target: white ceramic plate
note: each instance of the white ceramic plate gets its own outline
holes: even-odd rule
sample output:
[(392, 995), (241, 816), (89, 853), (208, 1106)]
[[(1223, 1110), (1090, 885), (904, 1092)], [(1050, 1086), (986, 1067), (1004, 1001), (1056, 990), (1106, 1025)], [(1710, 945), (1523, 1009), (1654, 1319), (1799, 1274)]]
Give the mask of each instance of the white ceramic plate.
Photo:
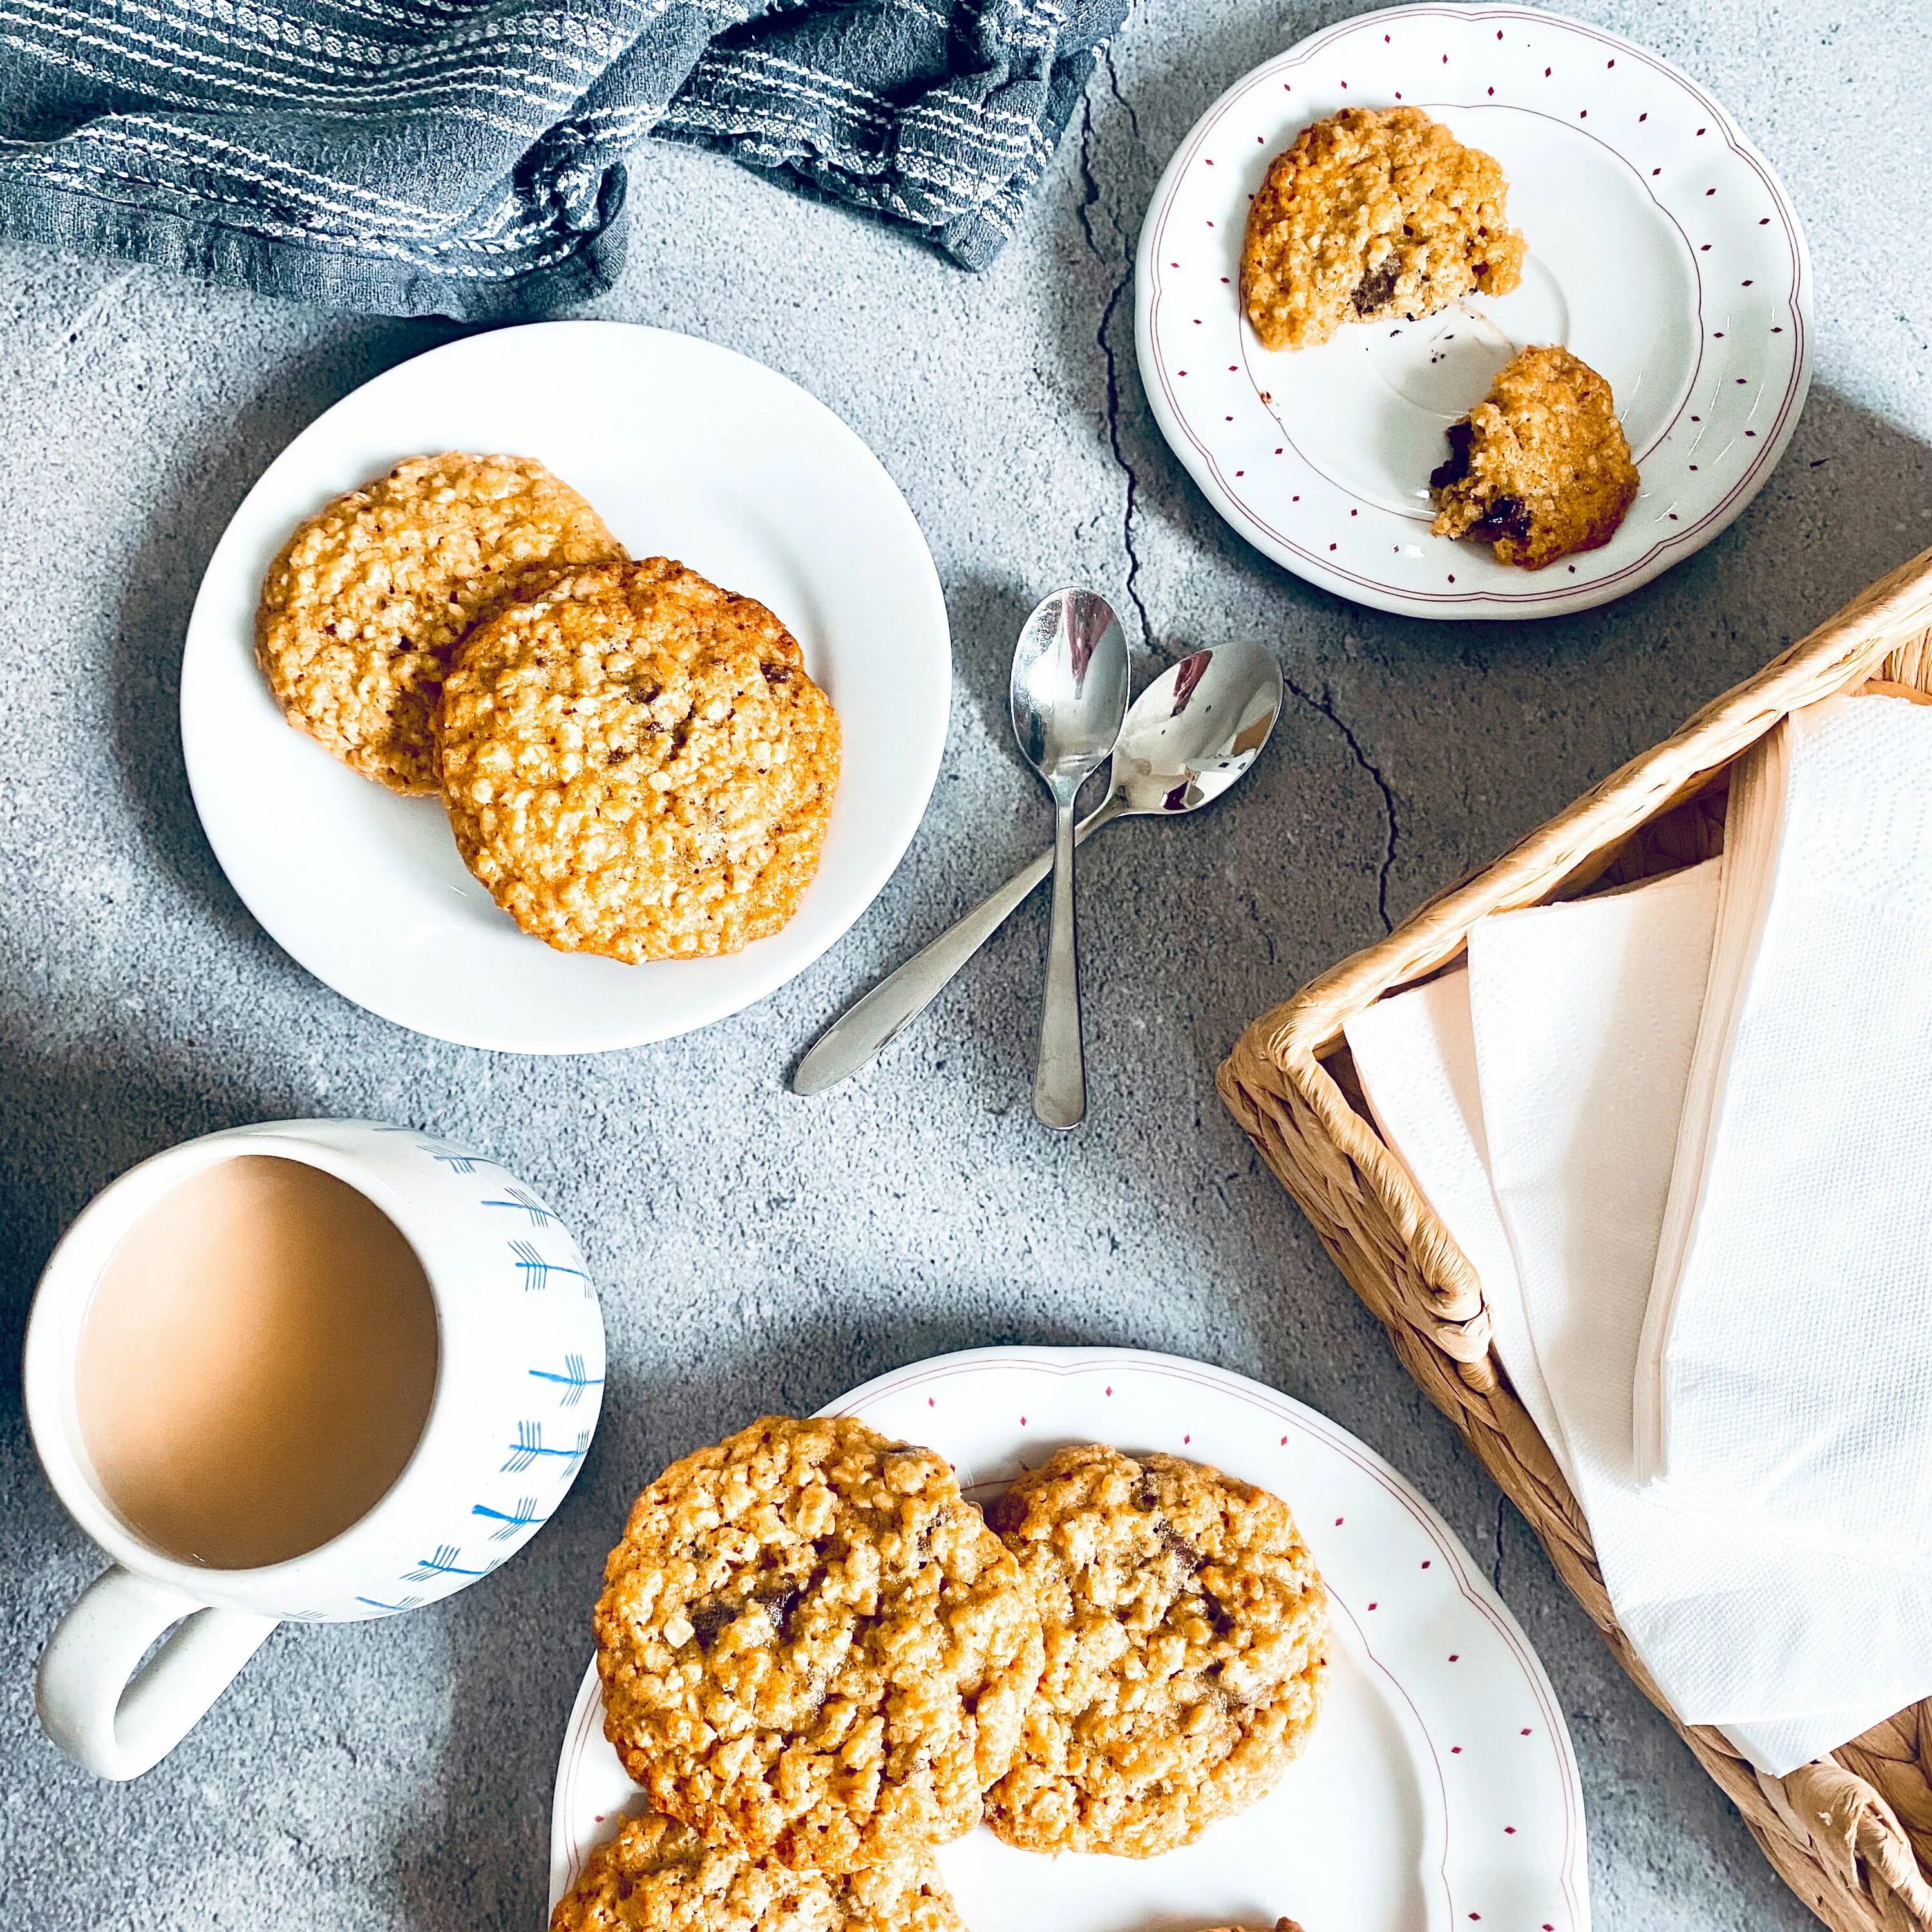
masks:
[[(1708, 94), (1658, 57), (1598, 28), (1522, 7), (1426, 4), (1364, 15), (1312, 36), (1235, 83), (1197, 123), (1166, 168), (1143, 226), (1137, 266), (1137, 349), (1144, 387), (1164, 434), (1216, 509), (1248, 540), (1286, 568), (1345, 597), (1408, 615), (1460, 618), (1542, 616), (1601, 604), (1652, 579), (1726, 527), (1758, 490), (1789, 442), (1809, 386), (1810, 292), (1807, 248), (1796, 214), (1772, 170)], [(1295, 352), (1263, 350), (1240, 310), (1238, 269), (1248, 204), (1272, 160), (1304, 127), (1348, 106), (1418, 106), (1502, 163), (1510, 183), (1508, 213), (1530, 244), (1522, 287), (1506, 298), (1477, 298), (1414, 324), (1347, 326), (1330, 344)], [(1496, 370), (1524, 345), (1562, 342), (1610, 380), (1642, 481), (1638, 497), (1610, 544), (1529, 573), (1497, 563), (1486, 545), (1430, 536), (1427, 476), (1448, 454), (1443, 428), (1484, 396)]]
[[(190, 784), (211, 844), (237, 892), (268, 932), (304, 966), (350, 999), (404, 1026), (468, 1045), (540, 1054), (608, 1049), (667, 1038), (715, 1022), (762, 998), (815, 961), (871, 903), (902, 855), (929, 798), (946, 730), (950, 687), (949, 627), (931, 555), (898, 488), (850, 428), (793, 382), (740, 355), (680, 334), (608, 322), (574, 321), (509, 328), (454, 341), (383, 374), (334, 406), (294, 440), (251, 489), (213, 554), (189, 624), (182, 679), (182, 736)], [(779, 933), (726, 958), (631, 965), (554, 950), (520, 932), (461, 864), (440, 801), (399, 797), (352, 772), (284, 722), (253, 658), (252, 626), (262, 573), (296, 523), (406, 455), (454, 448), (536, 456), (589, 497), (634, 556), (664, 553), (770, 606), (800, 640), (812, 676), (830, 692), (844, 723), (843, 772), (819, 872), (796, 917)]]
[[(1135, 1351), (998, 1348), (945, 1356), (878, 1378), (828, 1409), (941, 1450), (981, 1502), (1063, 1444), (1091, 1439), (1198, 1458), (1276, 1492), (1291, 1504), (1331, 1592), (1334, 1634), (1327, 1708), (1306, 1752), (1270, 1796), (1181, 1850), (1144, 1862), (1077, 1854), (1049, 1860), (1006, 1847), (983, 1827), (938, 1855), (962, 1918), (976, 1932), (1186, 1932), (1216, 1924), (1267, 1925), (1286, 1914), (1313, 1932), (1466, 1932), (1478, 1923), (1523, 1932), (1586, 1932), (1588, 1916), (1581, 1790), (1570, 1738), (1553, 1691), (1522, 1631), (1447, 1526), (1408, 1483), (1364, 1446), (1316, 1412), (1255, 1382), (1201, 1364)], [(550, 1894), (553, 1904), (628, 1808), (642, 1802), (602, 1736), (601, 1699), (593, 1663), (566, 1728), (554, 1804)]]

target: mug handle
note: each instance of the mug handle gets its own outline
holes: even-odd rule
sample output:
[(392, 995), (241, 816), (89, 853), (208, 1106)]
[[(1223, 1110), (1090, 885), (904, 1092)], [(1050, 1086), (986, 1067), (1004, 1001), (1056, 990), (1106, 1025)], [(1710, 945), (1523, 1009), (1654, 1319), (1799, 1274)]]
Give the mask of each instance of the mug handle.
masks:
[[(116, 1567), (104, 1573), (74, 1601), (46, 1642), (37, 1673), (36, 1704), (42, 1726), (52, 1741), (81, 1766), (105, 1779), (128, 1780), (142, 1774), (172, 1749), (214, 1703), (280, 1621), (274, 1618), (206, 1605), (181, 1590)], [(158, 1639), (160, 1648), (142, 1664)]]

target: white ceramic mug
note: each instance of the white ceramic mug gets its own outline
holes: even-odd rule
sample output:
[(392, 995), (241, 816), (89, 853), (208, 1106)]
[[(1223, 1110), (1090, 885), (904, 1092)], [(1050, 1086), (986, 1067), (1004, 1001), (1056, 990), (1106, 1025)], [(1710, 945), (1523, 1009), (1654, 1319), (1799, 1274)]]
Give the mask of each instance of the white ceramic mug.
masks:
[[(554, 1214), (530, 1188), (496, 1161), (410, 1129), (362, 1121), (299, 1120), (241, 1128), (180, 1144), (133, 1168), (99, 1195), (67, 1232), (44, 1271), (28, 1328), (24, 1363), (26, 1413), (52, 1486), (80, 1526), (115, 1562), (70, 1608), (42, 1653), (36, 1695), (43, 1727), (85, 1767), (110, 1779), (138, 1776), (172, 1748), (212, 1704), (278, 1622), (362, 1620), (414, 1608), (450, 1594), (513, 1556), (559, 1504), (581, 1465), (599, 1412), (605, 1355), (601, 1311), (580, 1250)], [(80, 1430), (75, 1388), (77, 1346), (94, 1287), (122, 1235), (160, 1196), (211, 1165), (242, 1155), (276, 1156), (313, 1165), (355, 1188), (381, 1209), (409, 1242), (427, 1274), (437, 1320), (440, 1358), (428, 1416), (411, 1458), (388, 1492), (350, 1529), (302, 1556), (256, 1569), (221, 1570), (179, 1561), (148, 1546), (122, 1522), (97, 1480)]]

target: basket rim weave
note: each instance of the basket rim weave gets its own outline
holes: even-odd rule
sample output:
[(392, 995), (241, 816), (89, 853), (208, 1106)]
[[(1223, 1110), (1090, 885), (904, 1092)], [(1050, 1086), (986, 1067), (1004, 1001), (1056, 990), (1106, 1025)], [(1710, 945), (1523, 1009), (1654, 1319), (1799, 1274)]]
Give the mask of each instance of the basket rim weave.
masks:
[(1918, 1847), (1932, 1864), (1932, 1701), (1900, 1714), (1826, 1758), (1777, 1780), (1756, 1773), (1715, 1730), (1678, 1720), (1623, 1635), (1605, 1593), (1583, 1515), (1492, 1353), (1489, 1314), (1477, 1273), (1369, 1122), (1354, 1107), (1323, 1057), (1340, 1051), (1345, 1022), (1384, 994), (1428, 976), (1456, 958), (1479, 919), (1578, 891), (1609, 868), (1647, 826), (1724, 776), (1732, 760), (1790, 711), (1874, 680), (1932, 692), (1932, 549), (1885, 576), (1759, 672), (1707, 705), (1666, 740), (1628, 763), (1496, 860), (1426, 902), (1386, 938), (1343, 961), (1248, 1027), (1220, 1070), (1216, 1082), (1231, 1112), (1305, 1212), (1350, 1284), (1388, 1330), (1400, 1358), (1524, 1514), (1623, 1666), (1736, 1805), (1776, 1869), (1804, 1903), (1836, 1932), (1932, 1932), (1932, 1888)]

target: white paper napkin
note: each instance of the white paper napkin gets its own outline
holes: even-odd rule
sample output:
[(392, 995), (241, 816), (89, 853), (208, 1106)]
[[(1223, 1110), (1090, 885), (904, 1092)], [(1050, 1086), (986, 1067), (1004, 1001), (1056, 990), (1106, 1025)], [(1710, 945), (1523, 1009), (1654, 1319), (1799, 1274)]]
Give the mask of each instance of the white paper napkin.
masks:
[(1421, 987), (1378, 1002), (1345, 1023), (1358, 1078), (1384, 1140), (1402, 1163), (1477, 1272), (1492, 1318), (1493, 1346), (1521, 1402), (1575, 1490), (1561, 1423), (1550, 1401), (1528, 1328), (1508, 1239), (1497, 1208), (1488, 1171), (1466, 967), (1460, 967)]
[(1520, 1289), (1552, 1406), (1562, 1418), (1581, 1500), (1595, 1526), (1591, 1491), (1630, 1474), (1631, 1383), (1708, 967), (1720, 866), (1712, 862), (1633, 890), (1485, 920), (1469, 939), (1472, 1022), (1491, 1181), (1518, 1270)]
[[(1486, 922), (1472, 940), (1477, 1007), (1486, 1016), (1492, 1061), (1478, 1071), (1469, 974), (1460, 971), (1369, 1009), (1346, 1029), (1358, 1072), (1381, 1130), (1482, 1276), (1504, 1366), (1566, 1474), (1590, 1523), (1610, 1598), (1627, 1634), (1681, 1717), (1720, 1726), (1754, 1764), (1777, 1775), (1856, 1735), (1932, 1685), (1932, 1600), (1918, 1579), (1868, 1566), (1817, 1565), (1802, 1544), (1639, 1492), (1631, 1470), (1629, 1367), (1634, 1357), (1709, 940), (1714, 880), (1708, 867), (1629, 892)], [(1486, 1112), (1492, 1088), (1525, 1096), (1522, 1124)], [(1500, 1154), (1511, 1182), (1508, 1228), (1486, 1164)]]
[(1932, 710), (1900, 698), (1834, 698), (1788, 717), (1734, 776), (1725, 862), (1738, 868), (1723, 910), (1718, 952), (1672, 1189), (1670, 1233), (1660, 1253), (1638, 1383), (1638, 1466), (1678, 1497), (1774, 1516), (1852, 1557), (1932, 1564)]

